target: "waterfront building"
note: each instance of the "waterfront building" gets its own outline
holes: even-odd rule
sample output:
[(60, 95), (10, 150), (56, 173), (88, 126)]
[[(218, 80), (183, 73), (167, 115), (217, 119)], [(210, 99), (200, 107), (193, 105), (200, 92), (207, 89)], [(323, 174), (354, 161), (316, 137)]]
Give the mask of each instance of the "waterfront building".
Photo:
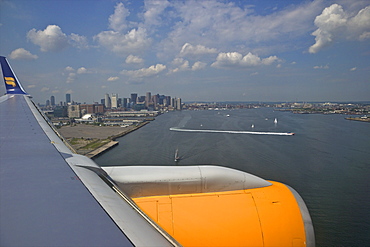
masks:
[(174, 109), (181, 110), (182, 109), (182, 105), (181, 98), (177, 98), (176, 101), (176, 108)]

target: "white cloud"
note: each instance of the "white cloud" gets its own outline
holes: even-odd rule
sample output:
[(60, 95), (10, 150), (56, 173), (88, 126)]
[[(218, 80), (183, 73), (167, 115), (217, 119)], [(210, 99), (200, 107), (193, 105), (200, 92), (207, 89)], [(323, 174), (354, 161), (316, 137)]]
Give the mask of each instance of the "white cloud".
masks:
[(319, 66), (315, 66), (312, 68), (317, 69), (329, 69), (329, 66), (327, 65), (323, 66), (323, 65)]
[(47, 87), (43, 87), (42, 89), (41, 87), (41, 92), (46, 92), (50, 90), (51, 89)]
[(133, 29), (129, 32), (127, 34), (123, 34), (119, 32), (113, 31), (104, 31), (95, 36), (95, 38), (99, 44), (116, 53), (125, 54), (134, 53), (132, 52), (138, 53), (142, 52), (148, 48), (151, 43), (151, 39), (147, 35), (146, 29), (140, 27), (137, 29)]
[(81, 68), (77, 69), (77, 74), (83, 74), (90, 73), (90, 71), (87, 71), (89, 70), (84, 67), (79, 67)]
[(75, 71), (71, 66), (67, 66), (65, 69), (65, 71), (72, 72), (70, 71)]
[(169, 75), (170, 73), (174, 73), (182, 71), (193, 71), (200, 70), (205, 68), (207, 64), (203, 62), (199, 61), (195, 62), (192, 66), (190, 66), (189, 61), (182, 58), (175, 58), (172, 62), (172, 64), (175, 68), (169, 71)]
[(117, 3), (117, 4), (115, 7), (114, 15), (113, 13), (109, 18), (109, 27), (114, 30), (119, 32), (127, 29), (128, 26), (127, 23), (126, 19), (130, 14), (129, 10), (124, 7), (123, 3)]
[(189, 43), (185, 43), (182, 47), (180, 52), (180, 56), (193, 55), (213, 54), (217, 53), (217, 50), (214, 48), (208, 48), (202, 45), (198, 45), (194, 46)]
[(194, 63), (192, 67), (192, 69), (193, 71), (200, 70), (205, 68), (207, 64), (203, 62), (198, 61)]
[(59, 26), (55, 25), (48, 25), (44, 30), (40, 30), (32, 29), (27, 33), (27, 38), (34, 44), (39, 46), (41, 51), (46, 52), (57, 52), (62, 50), (66, 48), (70, 45), (79, 49), (88, 49), (88, 42), (86, 37), (73, 33), (69, 35), (66, 35)]
[(138, 79), (145, 77), (149, 77), (154, 76), (166, 69), (166, 66), (162, 64), (155, 64), (157, 65), (153, 65), (148, 68), (144, 68), (137, 70), (123, 70), (121, 73), (135, 79), (135, 78)]
[(110, 77), (106, 80), (108, 81), (112, 82), (110, 81), (115, 81), (119, 80), (119, 77)]
[(27, 37), (30, 41), (36, 45), (40, 46), (40, 50), (44, 52), (53, 51), (60, 51), (67, 47), (68, 45), (68, 39), (67, 35), (63, 33), (60, 27), (56, 25), (49, 25), (44, 29), (46, 30), (40, 30), (36, 31), (36, 29), (32, 29), (27, 33)]
[(77, 74), (73, 72), (71, 72), (70, 74), (69, 72), (66, 82), (66, 83), (70, 84), (68, 83), (73, 83), (75, 80), (77, 76)]
[(216, 63), (215, 61), (211, 66), (220, 68), (227, 67), (250, 67), (262, 65), (269, 65), (276, 61), (279, 61), (278, 57), (274, 56), (272, 56), (262, 59), (260, 57), (249, 52), (248, 54), (243, 57), (243, 55), (237, 52), (229, 52), (227, 53), (219, 53), (216, 59)]
[(18, 59), (29, 60), (33, 60), (38, 58), (38, 56), (36, 55), (30, 54), (32, 53), (28, 51), (23, 48), (18, 48), (10, 53), (9, 58), (12, 59)]
[(131, 55), (130, 55), (126, 58), (125, 62), (129, 64), (139, 64), (144, 62), (145, 61), (141, 58), (137, 56)]
[(144, 12), (145, 25), (151, 26), (152, 25), (157, 25), (161, 24), (161, 20), (160, 16), (163, 12), (170, 4), (167, 0), (146, 0), (145, 3), (145, 14)]
[(354, 67), (349, 70), (351, 71), (353, 71), (357, 70), (357, 67)]
[(90, 46), (88, 46), (87, 38), (85, 36), (81, 36), (77, 34), (72, 33), (69, 37), (69, 43), (74, 47), (81, 49), (86, 49)]
[[(258, 15), (254, 10), (252, 5), (245, 5), (242, 7), (238, 4), (228, 1), (173, 1), (173, 15), (176, 20), (176, 24), (166, 39), (162, 41), (161, 45), (164, 51), (160, 55), (165, 56), (169, 53), (177, 49), (181, 49), (186, 43), (193, 44), (201, 44), (210, 49), (235, 49), (235, 47), (246, 50), (253, 46), (267, 42), (275, 41), (274, 49), (278, 49), (286, 46), (286, 42), (305, 34), (312, 28), (312, 20), (322, 8), (322, 1), (306, 1), (306, 3), (293, 5), (266, 15)], [(265, 51), (269, 46), (264, 46)], [(183, 53), (187, 50), (183, 49)]]
[(332, 4), (331, 6), (324, 9), (320, 15), (316, 17), (314, 22), (318, 29), (311, 34), (315, 37), (315, 43), (309, 49), (309, 53), (316, 53), (326, 46), (328, 46), (337, 40), (344, 39), (358, 40), (362, 41), (370, 38), (370, 5), (360, 10), (356, 15), (351, 17), (349, 13), (346, 13), (341, 5), (336, 4)]

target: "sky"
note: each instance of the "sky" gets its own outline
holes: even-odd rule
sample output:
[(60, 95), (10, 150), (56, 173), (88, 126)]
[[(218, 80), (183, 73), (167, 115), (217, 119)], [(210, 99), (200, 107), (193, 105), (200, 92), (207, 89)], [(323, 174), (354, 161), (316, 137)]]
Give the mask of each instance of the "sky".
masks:
[[(65, 94), (70, 93), (74, 101), (87, 103), (100, 102), (105, 93), (118, 93), (119, 97), (130, 97), (131, 92), (144, 95), (148, 92), (182, 98), (182, 102), (197, 101), (255, 101), (272, 102), (317, 101), (321, 102), (338, 101), (370, 101), (370, 0), (317, 0), (311, 1), (289, 0), (213, 0), (209, 1), (135, 0), (112, 1), (104, 0), (0, 0), (0, 55), (6, 56), (22, 85), (37, 103), (43, 103), (54, 94), (56, 102), (65, 101)], [(0, 94), (5, 93), (5, 86), (1, 85)]]

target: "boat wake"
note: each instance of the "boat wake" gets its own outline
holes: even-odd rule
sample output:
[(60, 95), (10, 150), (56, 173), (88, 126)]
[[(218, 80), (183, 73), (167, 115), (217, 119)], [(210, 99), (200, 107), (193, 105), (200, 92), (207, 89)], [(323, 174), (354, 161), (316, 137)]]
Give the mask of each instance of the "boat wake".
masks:
[(259, 132), (255, 131), (229, 130), (205, 130), (189, 129), (185, 129), (176, 127), (172, 127), (171, 129), (170, 127), (170, 131), (187, 132), (209, 133), (222, 133), (239, 134), (243, 134), (262, 135), (274, 135), (287, 136), (291, 136), (295, 134), (291, 132)]

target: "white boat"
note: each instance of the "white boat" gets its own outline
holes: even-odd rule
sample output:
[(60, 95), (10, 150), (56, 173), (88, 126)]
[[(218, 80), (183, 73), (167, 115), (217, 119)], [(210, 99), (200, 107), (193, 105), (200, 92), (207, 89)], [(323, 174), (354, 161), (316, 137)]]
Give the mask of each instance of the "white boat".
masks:
[(252, 123), (251, 128), (254, 128), (254, 124), (253, 125)]
[(174, 161), (177, 162), (180, 160), (180, 157), (178, 153), (178, 147), (175, 152), (175, 157)]
[(276, 125), (278, 121), (277, 122), (277, 118), (276, 119), (275, 117), (274, 122)]

